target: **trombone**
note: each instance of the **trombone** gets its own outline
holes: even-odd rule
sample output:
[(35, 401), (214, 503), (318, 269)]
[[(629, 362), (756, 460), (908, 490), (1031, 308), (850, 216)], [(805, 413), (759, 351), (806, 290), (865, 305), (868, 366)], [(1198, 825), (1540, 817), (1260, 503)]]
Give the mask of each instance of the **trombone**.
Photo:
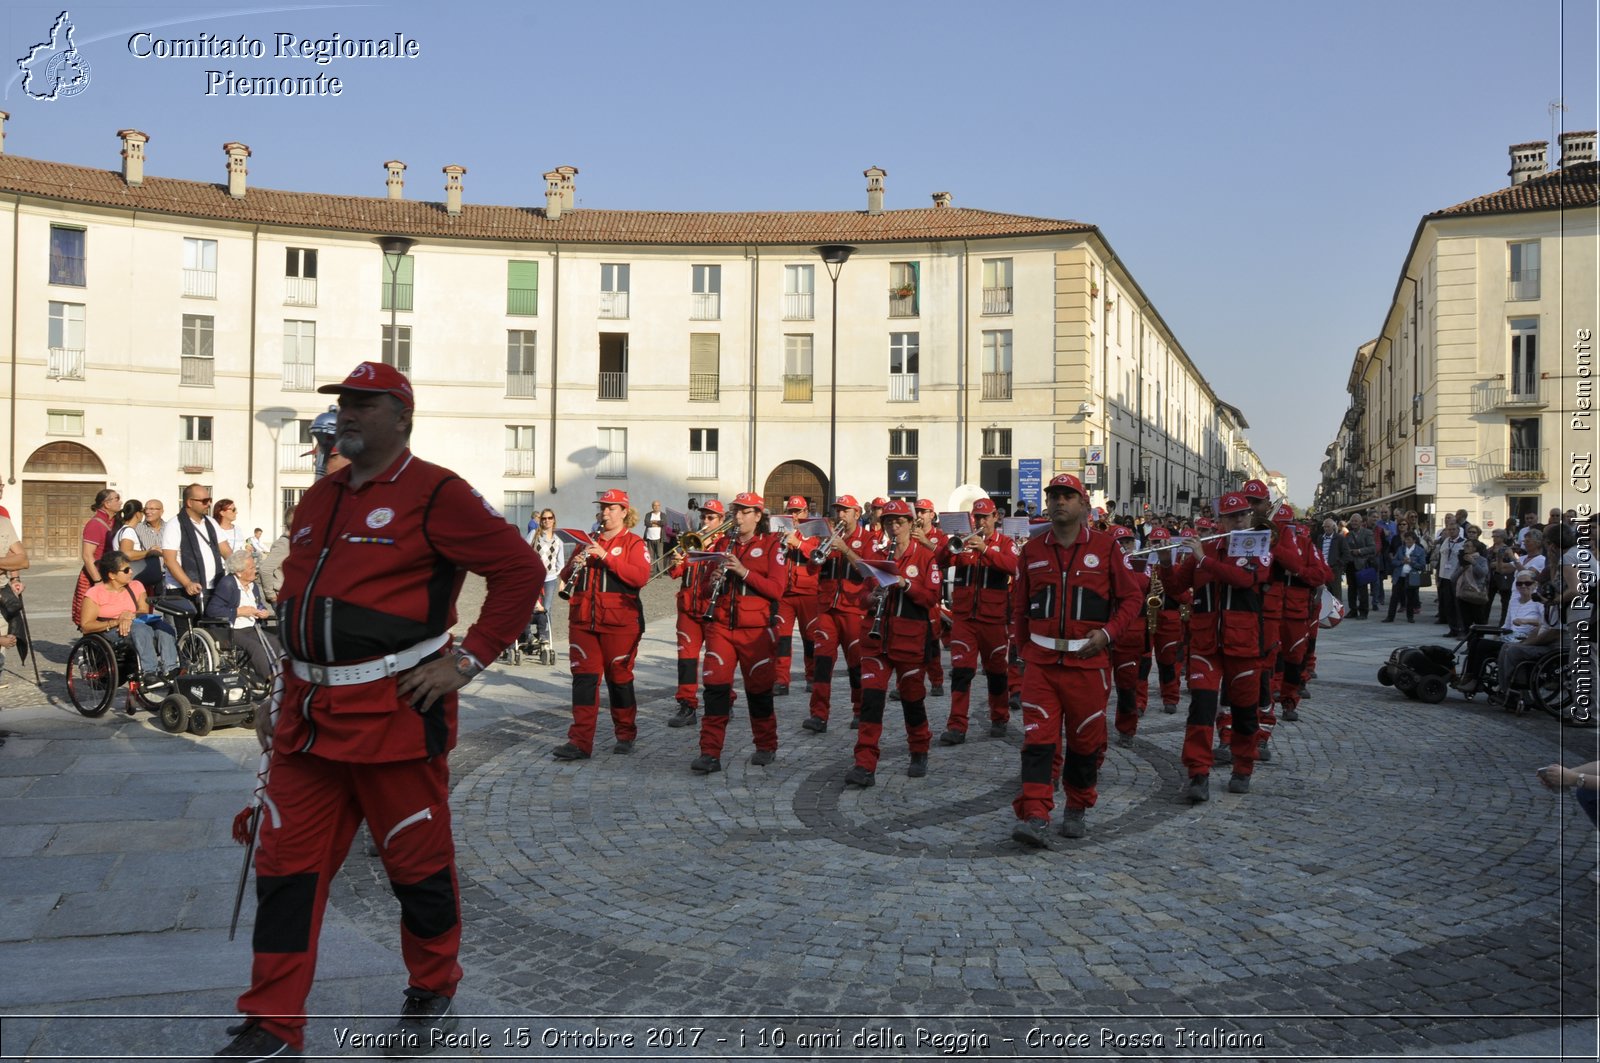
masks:
[(699, 529), (687, 531), (678, 536), (672, 551), (664, 556), (659, 563), (659, 568), (652, 571), (646, 583), (650, 582), (669, 571), (690, 550), (698, 551), (717, 538), (726, 534), (733, 528), (735, 521), (734, 516), (728, 515), (718, 524), (709, 530)]

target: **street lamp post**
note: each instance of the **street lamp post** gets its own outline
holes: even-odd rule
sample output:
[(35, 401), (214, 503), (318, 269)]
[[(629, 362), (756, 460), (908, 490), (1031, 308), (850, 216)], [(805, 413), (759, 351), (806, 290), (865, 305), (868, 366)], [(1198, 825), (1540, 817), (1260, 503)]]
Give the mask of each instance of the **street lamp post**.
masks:
[(398, 303), (397, 276), (399, 262), (418, 241), (410, 238), (397, 236), (388, 236), (375, 239), (389, 261), (391, 318), (390, 323), (389, 363), (400, 369), (397, 321), (397, 307)]
[(814, 248), (823, 261), (832, 282), (831, 346), (830, 365), (829, 461), (826, 500), (823, 510), (824, 514), (831, 512), (831, 504), (837, 496), (836, 477), (837, 397), (838, 309), (838, 294), (837, 283), (842, 267), (856, 248), (850, 245), (830, 244)]

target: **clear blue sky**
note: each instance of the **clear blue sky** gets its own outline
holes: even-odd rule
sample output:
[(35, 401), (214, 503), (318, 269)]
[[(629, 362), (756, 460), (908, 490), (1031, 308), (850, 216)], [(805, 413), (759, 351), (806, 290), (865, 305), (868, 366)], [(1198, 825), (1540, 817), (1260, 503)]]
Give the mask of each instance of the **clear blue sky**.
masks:
[[(385, 159), (408, 162), (407, 197), (442, 199), (442, 165), (464, 164), (467, 201), (542, 205), (544, 170), (575, 164), (581, 206), (650, 209), (860, 209), (866, 166), (886, 168), (889, 207), (927, 206), (931, 191), (950, 190), (959, 205), (1098, 223), (1220, 396), (1243, 409), (1262, 460), (1290, 476), (1292, 498), (1308, 502), (1340, 413), (1353, 350), (1377, 331), (1420, 215), (1507, 185), (1508, 144), (1551, 136), (1550, 101), (1566, 100), (1556, 128), (1596, 128), (1596, 5), (1588, 0), (1419, 0), (1331, 3), (854, 3), (491, 3), (474, 0), (286, 6), (216, 2), (69, 6), (92, 83), (71, 100), (31, 101), (13, 75), (6, 86), (8, 153), (117, 169), (119, 127), (148, 132), (148, 174), (221, 181), (227, 139), (251, 145), (250, 182), (259, 186), (381, 196)], [(302, 36), (407, 34), (421, 45), (420, 59), (313, 62), (269, 56), (276, 31)], [(206, 69), (259, 76), (327, 73), (345, 82), (340, 98), (207, 98)], [(268, 59), (134, 59), (127, 38), (140, 29), (160, 37), (245, 34), (267, 41)], [(61, 6), (12, 1), (0, 17), (8, 63), (46, 36)]]

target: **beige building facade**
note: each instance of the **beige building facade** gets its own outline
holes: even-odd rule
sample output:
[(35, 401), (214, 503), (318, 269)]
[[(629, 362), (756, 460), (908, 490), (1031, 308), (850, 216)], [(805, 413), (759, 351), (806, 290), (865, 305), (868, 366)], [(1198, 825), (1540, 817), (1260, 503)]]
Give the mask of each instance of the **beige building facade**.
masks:
[[(1123, 509), (1190, 512), (1257, 467), (1240, 412), (1220, 401), (1095, 225), (956, 207), (942, 192), (923, 208), (884, 210), (886, 173), (869, 169), (866, 211), (736, 213), (611, 211), (575, 207), (576, 168), (546, 173), (543, 208), (472, 205), (466, 167), (445, 167), (443, 203), (408, 198), (404, 163), (385, 163), (385, 195), (370, 198), (259, 189), (249, 185), (247, 145), (230, 141), (218, 183), (146, 176), (152, 137), (123, 129), (121, 169), (99, 170), (0, 154), (0, 299), (10, 340), (8, 478), (26, 535), (46, 557), (71, 557), (94, 490), (109, 483), (128, 497), (173, 499), (191, 479), (239, 502), (244, 525), (276, 531), (282, 510), (313, 480), (309, 425), (329, 404), (316, 390), (367, 358), (397, 363), (419, 392), (414, 441), (418, 453), (460, 471), (519, 525), (540, 506), (587, 525), (594, 496), (615, 485), (672, 507), (753, 487), (769, 495), (898, 494), (945, 502), (960, 484), (977, 484), (1008, 505), (1021, 501), (1020, 466), (1035, 460), (1043, 477), (1072, 470)], [(835, 283), (817, 247), (850, 246)]]

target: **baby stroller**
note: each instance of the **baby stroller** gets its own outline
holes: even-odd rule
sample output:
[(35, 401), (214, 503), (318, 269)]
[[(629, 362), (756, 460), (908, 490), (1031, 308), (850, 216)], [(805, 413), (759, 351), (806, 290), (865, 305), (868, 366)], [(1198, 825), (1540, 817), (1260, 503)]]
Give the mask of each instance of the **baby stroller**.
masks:
[(1399, 647), (1392, 652), (1387, 662), (1378, 669), (1377, 678), (1382, 685), (1395, 687), (1408, 698), (1430, 704), (1440, 703), (1446, 696), (1450, 686), (1457, 676), (1457, 653), (1463, 651), (1464, 642), (1455, 649), (1436, 645)]

